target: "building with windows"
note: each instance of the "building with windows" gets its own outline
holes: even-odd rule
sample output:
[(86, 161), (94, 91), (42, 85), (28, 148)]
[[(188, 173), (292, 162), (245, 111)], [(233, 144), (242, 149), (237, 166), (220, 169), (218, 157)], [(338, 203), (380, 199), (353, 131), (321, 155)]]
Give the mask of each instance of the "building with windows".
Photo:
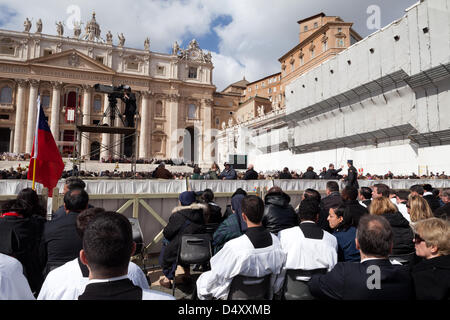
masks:
[[(83, 33), (78, 25), (74, 27), (73, 34), (65, 35), (62, 23), (57, 24), (56, 35), (42, 32), (42, 24), (33, 31), (30, 19), (25, 21), (23, 31), (0, 30), (0, 152), (31, 153), (36, 117), (36, 106), (38, 94), (53, 134), (63, 156), (78, 155), (86, 159), (108, 158), (123, 155), (127, 148), (119, 135), (85, 132), (80, 135), (76, 129), (76, 124), (95, 125), (124, 126), (118, 116), (113, 124), (105, 114), (108, 110), (109, 103), (107, 94), (94, 91), (94, 85), (98, 83), (112, 86), (129, 85), (136, 95), (138, 110), (136, 125), (137, 138), (134, 147), (137, 158), (182, 158), (200, 163), (211, 163), (211, 152), (206, 151), (211, 139), (211, 130), (220, 126), (214, 126), (214, 99), (215, 87), (212, 83), (213, 66), (210, 53), (205, 53), (194, 38), (186, 48), (180, 48), (175, 41), (171, 54), (161, 53), (151, 51), (149, 38), (144, 40), (144, 50), (125, 47), (125, 36), (121, 33), (116, 44), (110, 31), (103, 37), (94, 12)], [(183, 147), (185, 139), (190, 139), (196, 150)], [(118, 110), (124, 112), (124, 103), (118, 99)], [(81, 148), (77, 151), (77, 143), (81, 139)]]

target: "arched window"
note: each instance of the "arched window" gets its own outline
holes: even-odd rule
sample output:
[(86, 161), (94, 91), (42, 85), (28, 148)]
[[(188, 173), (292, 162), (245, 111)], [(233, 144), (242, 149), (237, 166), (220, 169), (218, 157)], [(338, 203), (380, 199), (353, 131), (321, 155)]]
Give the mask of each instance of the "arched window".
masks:
[(163, 106), (161, 101), (157, 101), (156, 103), (155, 110), (155, 117), (163, 117)]
[(12, 102), (12, 88), (8, 86), (5, 86), (1, 88), (0, 93), (0, 103), (11, 104)]
[(93, 111), (96, 113), (100, 113), (102, 110), (102, 99), (100, 95), (96, 95), (94, 96)]

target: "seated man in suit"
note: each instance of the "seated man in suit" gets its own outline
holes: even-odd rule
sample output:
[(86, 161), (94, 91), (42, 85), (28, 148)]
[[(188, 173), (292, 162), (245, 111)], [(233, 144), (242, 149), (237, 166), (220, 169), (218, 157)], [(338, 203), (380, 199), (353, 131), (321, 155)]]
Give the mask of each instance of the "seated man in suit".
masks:
[(356, 237), (356, 247), (360, 251), (361, 259), (361, 263), (349, 262), (339, 262), (331, 271), (324, 275), (313, 275), (308, 283), (309, 288), (312, 294), (317, 298), (341, 300), (403, 300), (413, 298), (412, 281), (408, 266), (395, 265), (390, 262), (388, 256), (392, 250), (393, 242), (393, 234), (389, 223), (383, 216), (369, 215), (364, 215), (359, 222)]
[(280, 273), (286, 257), (285, 253), (282, 250), (278, 238), (265, 229), (262, 225), (262, 219), (264, 211), (264, 204), (261, 198), (251, 195), (245, 197), (242, 201), (242, 216), (248, 227), (246, 232), (241, 236), (228, 241), (220, 251), (210, 259), (211, 270), (204, 273), (197, 280), (197, 297), (202, 300), (215, 298), (218, 299), (227, 299), (231, 283), (234, 277), (238, 275), (257, 277), (262, 277), (271, 274), (271, 286), (272, 292), (278, 292), (279, 288), (275, 286), (280, 281), (276, 281)]
[[(76, 189), (81, 189), (85, 190), (86, 186), (85, 182), (81, 179), (77, 177), (73, 176), (66, 178), (64, 185), (63, 186), (63, 194), (65, 195), (69, 190)], [(52, 215), (52, 220), (54, 220), (60, 217), (65, 215), (66, 213), (64, 206), (65, 205), (61, 205)]]
[[(38, 300), (77, 300), (79, 295), (83, 293), (86, 285), (89, 280), (89, 270), (81, 261), (79, 257), (76, 258), (53, 270), (48, 274), (39, 293)], [(89, 222), (93, 220), (98, 214), (105, 212), (104, 208), (89, 208), (80, 213), (77, 218), (76, 227), (78, 233), (83, 240), (84, 232)], [(149, 289), (149, 285), (146, 277), (143, 271), (134, 263), (130, 261), (128, 268), (128, 277), (132, 280), (134, 284), (144, 289)]]
[(114, 212), (103, 212), (95, 216), (88, 224), (84, 232), (83, 239), (83, 248), (80, 252), (80, 260), (89, 269), (89, 280), (83, 293), (78, 298), (78, 300), (174, 300), (175, 298), (168, 294), (142, 288), (133, 284), (127, 275), (130, 259), (136, 248), (136, 244), (133, 240), (131, 224), (127, 218), (121, 214)]

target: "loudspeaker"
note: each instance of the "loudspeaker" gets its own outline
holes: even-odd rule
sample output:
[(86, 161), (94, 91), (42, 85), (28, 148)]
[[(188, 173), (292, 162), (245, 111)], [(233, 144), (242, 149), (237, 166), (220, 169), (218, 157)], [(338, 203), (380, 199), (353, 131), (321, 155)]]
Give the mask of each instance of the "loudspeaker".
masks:
[(136, 243), (136, 250), (134, 254), (135, 255), (141, 254), (144, 246), (143, 235), (139, 222), (137, 218), (128, 218), (131, 224), (132, 228), (133, 241)]

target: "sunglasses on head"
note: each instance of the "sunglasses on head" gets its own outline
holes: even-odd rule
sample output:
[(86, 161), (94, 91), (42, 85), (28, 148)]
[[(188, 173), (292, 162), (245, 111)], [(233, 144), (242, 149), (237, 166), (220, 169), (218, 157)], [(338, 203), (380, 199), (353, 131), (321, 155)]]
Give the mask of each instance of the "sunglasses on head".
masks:
[(420, 237), (420, 235), (416, 233), (415, 235), (414, 233), (414, 242), (418, 244), (426, 240), (424, 240), (424, 239)]

